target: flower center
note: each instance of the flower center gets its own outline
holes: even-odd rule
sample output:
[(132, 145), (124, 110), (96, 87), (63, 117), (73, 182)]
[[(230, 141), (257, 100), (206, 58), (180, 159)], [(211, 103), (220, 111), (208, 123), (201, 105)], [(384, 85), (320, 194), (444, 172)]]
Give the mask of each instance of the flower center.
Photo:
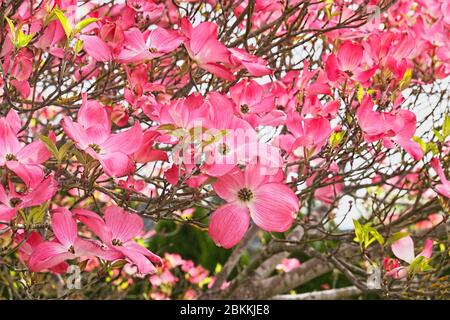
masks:
[(249, 111), (250, 110), (248, 105), (246, 104), (242, 104), (240, 107), (241, 112), (244, 114), (248, 113)]
[(10, 161), (17, 160), (16, 156), (12, 154), (7, 154), (6, 157), (5, 157), (7, 161)]
[(218, 145), (218, 152), (223, 155), (224, 155), (228, 154), (231, 150), (231, 148), (225, 143), (223, 143)]
[(158, 51), (155, 47), (151, 47), (148, 49), (150, 53), (156, 53)]
[(241, 201), (246, 202), (250, 201), (253, 197), (253, 194), (251, 190), (247, 188), (243, 188), (238, 191), (238, 197)]
[(348, 70), (344, 72), (350, 77), (354, 76), (353, 75), (353, 72)]
[(15, 207), (21, 203), (22, 203), (22, 199), (18, 198), (11, 198), (10, 201), (10, 205), (13, 207)]
[(100, 153), (101, 149), (99, 145), (95, 144), (90, 144), (89, 147), (93, 149), (96, 153)]
[(68, 252), (73, 253), (71, 254), (75, 254), (75, 251), (73, 246), (70, 246), (68, 250)]
[(113, 245), (116, 246), (121, 246), (124, 244), (118, 239), (113, 239), (112, 242)]

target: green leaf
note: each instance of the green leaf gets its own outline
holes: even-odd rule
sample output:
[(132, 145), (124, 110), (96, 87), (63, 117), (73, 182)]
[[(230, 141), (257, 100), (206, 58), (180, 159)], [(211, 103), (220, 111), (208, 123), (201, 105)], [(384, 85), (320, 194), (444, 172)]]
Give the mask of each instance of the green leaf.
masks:
[(26, 47), (33, 38), (35, 35), (35, 33), (29, 34), (30, 35), (25, 35), (22, 30), (19, 30), (17, 36), (16, 42), (15, 43), (15, 47), (17, 48), (21, 48)]
[(428, 152), (427, 151), (427, 145), (420, 137), (414, 136), (413, 139), (415, 142), (419, 143), (419, 144), (421, 147), (424, 153)]
[(437, 141), (444, 142), (444, 138), (437, 129), (433, 129), (433, 132), (436, 137), (439, 140)]
[(66, 35), (67, 39), (70, 39), (72, 34), (72, 27), (70, 23), (66, 17), (63, 11), (62, 11), (57, 7), (53, 9), (53, 12), (54, 14), (61, 24), (61, 25), (63, 28)]
[(343, 138), (345, 134), (345, 131), (335, 131), (337, 132), (333, 132), (333, 133), (330, 137), (330, 143), (333, 148), (339, 145)]
[(448, 137), (450, 134), (450, 115), (448, 114), (446, 114), (444, 120), (443, 129), (442, 131), (444, 138)]
[(78, 54), (83, 49), (84, 43), (81, 39), (77, 39), (77, 40), (74, 46), (74, 50), (75, 54)]
[(56, 159), (59, 159), (59, 153), (57, 148), (55, 144), (50, 138), (46, 136), (40, 135), (39, 138), (46, 146), (48, 150), (49, 150)]
[(74, 34), (76, 34), (78, 33), (87, 26), (92, 23), (96, 22), (99, 19), (90, 17), (79, 22), (75, 25), (75, 29)]
[(28, 223), (32, 225), (36, 224), (40, 224), (43, 223), (46, 211), (47, 211), (47, 203), (45, 203), (40, 206), (34, 207), (30, 210), (28, 217)]
[(58, 156), (58, 161), (62, 161), (66, 155), (67, 153), (74, 144), (74, 142), (70, 141), (66, 143), (59, 149)]
[(12, 21), (12, 20), (5, 16), (5, 18), (9, 26), (11, 34), (12, 41), (14, 44), (15, 40), (15, 36), (16, 34), (15, 31), (15, 27)]

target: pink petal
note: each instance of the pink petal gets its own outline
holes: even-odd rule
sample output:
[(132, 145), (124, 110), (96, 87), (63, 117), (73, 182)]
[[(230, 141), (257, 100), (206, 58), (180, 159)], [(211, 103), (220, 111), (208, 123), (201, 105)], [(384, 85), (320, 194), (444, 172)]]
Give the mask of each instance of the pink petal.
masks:
[(67, 249), (71, 247), (75, 242), (78, 237), (77, 225), (75, 221), (72, 217), (72, 213), (65, 208), (59, 208), (55, 209), (52, 217), (52, 229), (56, 237), (61, 244)]
[(111, 152), (113, 153), (98, 155), (97, 158), (100, 162), (104, 171), (108, 176), (115, 177), (119, 177), (127, 175), (134, 171), (134, 164), (129, 156), (121, 152)]
[(229, 249), (238, 243), (244, 236), (249, 226), (249, 213), (247, 208), (244, 208), (232, 203), (226, 204), (218, 208), (212, 215), (209, 225), (209, 234), (215, 243), (220, 246)]
[(18, 152), (16, 156), (18, 160), (22, 163), (27, 164), (40, 164), (48, 160), (51, 155), (47, 148), (42, 141), (34, 141), (23, 148)]
[(106, 225), (111, 229), (112, 239), (116, 239), (124, 243), (139, 235), (143, 228), (143, 220), (139, 215), (126, 212), (121, 208), (117, 206), (111, 206), (106, 209), (104, 217)]
[(22, 201), (20, 208), (30, 207), (40, 205), (45, 202), (51, 199), (58, 189), (58, 185), (53, 176), (49, 176), (43, 180), (36, 186), (27, 194), (21, 197)]
[(260, 187), (255, 191), (254, 198), (249, 208), (251, 216), (256, 225), (266, 231), (283, 232), (290, 228), (294, 219), (294, 215), (299, 209), (299, 203), (298, 199), (293, 191), (285, 185), (278, 183), (268, 183)]
[[(8, 222), (13, 218), (14, 218), (17, 212), (18, 211), (14, 208), (11, 208), (5, 205), (0, 204), (0, 221)], [(1, 224), (0, 227), (0, 231), (2, 227), (2, 225)]]
[(209, 72), (220, 78), (230, 81), (236, 80), (233, 74), (233, 73), (226, 68), (221, 65), (217, 63), (199, 63), (199, 66)]
[(433, 245), (433, 241), (430, 239), (426, 239), (425, 242), (423, 251), (419, 254), (424, 257), (430, 259), (432, 255)]
[(391, 245), (392, 252), (393, 252), (396, 257), (408, 263), (411, 263), (414, 259), (414, 245), (413, 240), (409, 235), (398, 240)]
[(142, 143), (142, 138), (143, 138), (141, 126), (137, 121), (134, 126), (130, 129), (126, 131), (111, 135), (109, 139), (105, 143), (101, 145), (102, 152), (108, 153), (113, 152), (121, 152), (125, 154), (131, 154), (138, 150)]
[(340, 47), (337, 54), (337, 58), (342, 71), (354, 71), (361, 63), (363, 55), (363, 49), (361, 45), (357, 43), (354, 43), (350, 41), (345, 41)]
[[(6, 121), (8, 121), (4, 118), (0, 118), (0, 155), (5, 156), (9, 154), (15, 155), (21, 148), (19, 141), (16, 135), (13, 130)], [(4, 161), (1, 158), (0, 161)]]
[(107, 44), (100, 38), (96, 36), (84, 35), (80, 37), (83, 41), (83, 50), (96, 61), (105, 62), (111, 61), (113, 59), (111, 50)]
[(32, 188), (38, 185), (42, 180), (44, 176), (43, 170), (40, 166), (36, 165), (30, 165), (22, 164), (17, 161), (7, 161), (6, 166), (12, 171), (21, 178), (21, 179), (27, 186)]
[(86, 129), (92, 127), (96, 128), (101, 128), (108, 133), (111, 131), (111, 123), (106, 108), (97, 101), (93, 100), (88, 100), (86, 92), (82, 95), (83, 97), (83, 101), (77, 115), (77, 122)]
[(49, 269), (57, 265), (66, 260), (75, 258), (76, 257), (60, 244), (55, 242), (45, 242), (41, 244), (34, 250), (29, 259), (29, 265), (30, 271), (35, 272), (39, 272), (44, 270)]
[(161, 265), (164, 261), (158, 256), (146, 248), (140, 245), (133, 241), (129, 241), (123, 244), (124, 247), (135, 251), (149, 258), (151, 262), (156, 263), (154, 264)]
[(155, 47), (158, 51), (166, 53), (174, 50), (182, 43), (184, 39), (175, 32), (169, 31), (161, 27), (157, 27), (157, 28), (151, 31), (150, 35), (148, 40), (150, 48)]
[(18, 133), (21, 127), (21, 121), (19, 116), (15, 110), (14, 109), (10, 109), (6, 116), (6, 121), (16, 135)]
[(97, 214), (91, 211), (83, 209), (74, 209), (72, 211), (76, 218), (88, 227), (93, 232), (107, 245), (111, 245), (112, 240), (112, 236), (111, 231), (102, 218)]
[(91, 143), (91, 139), (90, 138), (84, 129), (80, 124), (76, 123), (73, 122), (69, 117), (65, 117), (62, 121), (61, 123), (62, 127), (67, 135), (73, 140), (76, 142), (78, 147), (83, 150), (87, 149), (90, 143)]
[(228, 174), (221, 177), (213, 184), (213, 188), (219, 197), (230, 202), (237, 201), (237, 194), (239, 190), (244, 186), (244, 176), (240, 170), (234, 170)]
[(139, 252), (125, 247), (123, 247), (119, 246), (115, 249), (119, 251), (129, 259), (132, 263), (136, 265), (140, 274), (151, 274), (156, 272), (156, 268), (155, 267), (146, 256)]

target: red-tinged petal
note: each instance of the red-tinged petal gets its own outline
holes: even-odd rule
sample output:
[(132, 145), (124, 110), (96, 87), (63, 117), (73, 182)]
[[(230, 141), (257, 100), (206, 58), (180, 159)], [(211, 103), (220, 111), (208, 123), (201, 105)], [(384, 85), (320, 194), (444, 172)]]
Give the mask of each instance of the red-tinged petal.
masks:
[(115, 239), (120, 240), (120, 242), (124, 243), (139, 235), (143, 228), (143, 220), (139, 215), (126, 212), (121, 208), (117, 206), (110, 206), (105, 210), (105, 214), (104, 216), (106, 225), (110, 228), (113, 240)]
[(99, 37), (95, 36), (84, 35), (80, 37), (83, 41), (83, 50), (91, 57), (96, 61), (105, 62), (111, 61), (113, 58), (111, 50), (107, 44)]
[(354, 71), (361, 63), (363, 55), (363, 49), (361, 45), (357, 43), (354, 43), (350, 41), (345, 41), (340, 47), (337, 54), (337, 59), (339, 64), (340, 70), (345, 71)]
[(34, 141), (23, 148), (18, 152), (16, 156), (19, 161), (24, 164), (40, 164), (48, 160), (51, 155), (47, 148), (42, 141)]
[(192, 31), (192, 33), (190, 36), (190, 41), (189, 45), (192, 52), (196, 55), (205, 48), (206, 43), (211, 39), (217, 39), (217, 24), (210, 22), (204, 22), (195, 27)]
[(291, 226), (294, 219), (294, 215), (299, 209), (299, 203), (298, 199), (293, 191), (285, 185), (278, 183), (268, 183), (258, 188), (254, 193), (254, 198), (249, 208), (251, 216), (256, 225), (257, 225), (264, 230), (272, 232), (283, 232), (288, 230)]
[(101, 151), (105, 153), (116, 152), (121, 152), (128, 155), (133, 153), (137, 151), (141, 145), (143, 136), (142, 131), (140, 124), (137, 121), (134, 126), (130, 129), (126, 131), (111, 135), (104, 144), (101, 145)]
[(433, 248), (433, 241), (430, 239), (426, 239), (425, 242), (423, 251), (419, 254), (422, 256), (429, 259), (430, 257), (431, 259)]
[(41, 244), (34, 250), (29, 259), (29, 265), (30, 271), (35, 272), (40, 272), (51, 268), (58, 265), (66, 260), (76, 258), (72, 253), (68, 252), (66, 248), (60, 244), (55, 242), (45, 242)]
[(220, 78), (230, 81), (236, 80), (232, 72), (226, 68), (219, 64), (215, 63), (200, 63), (199, 66), (209, 72), (215, 75)]
[(14, 172), (17, 176), (21, 178), (23, 182), (28, 186), (26, 187), (34, 188), (43, 180), (44, 174), (43, 170), (40, 166), (36, 165), (30, 165), (22, 164), (17, 161), (7, 161), (6, 164), (9, 169)]
[(332, 54), (333, 55), (328, 56), (326, 61), (325, 68), (327, 76), (327, 78), (331, 81), (337, 81), (340, 75), (338, 63), (336, 56)]
[(238, 243), (244, 236), (249, 226), (250, 221), (248, 209), (241, 207), (236, 204), (230, 203), (231, 204), (226, 204), (218, 208), (212, 215), (209, 226), (209, 235), (217, 245), (229, 249)]
[(408, 263), (411, 263), (414, 259), (414, 245), (413, 240), (409, 235), (398, 240), (392, 244), (391, 249), (395, 256), (400, 259)]
[(91, 211), (83, 209), (75, 209), (71, 211), (75, 217), (84, 224), (102, 240), (106, 245), (111, 246), (112, 239), (112, 235), (111, 231), (102, 218), (97, 214)]
[(417, 161), (423, 158), (424, 153), (422, 148), (419, 143), (416, 142), (412, 140), (408, 140), (399, 138), (396, 140), (401, 147)]
[(55, 236), (62, 245), (67, 249), (74, 245), (75, 242), (78, 237), (77, 226), (75, 221), (72, 216), (71, 212), (65, 208), (59, 208), (54, 210), (52, 217), (52, 229)]

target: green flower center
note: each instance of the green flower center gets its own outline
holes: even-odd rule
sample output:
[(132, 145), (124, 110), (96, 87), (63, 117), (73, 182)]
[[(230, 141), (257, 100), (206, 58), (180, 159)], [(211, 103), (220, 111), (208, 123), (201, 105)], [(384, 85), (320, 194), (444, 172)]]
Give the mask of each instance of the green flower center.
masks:
[(99, 145), (95, 144), (90, 144), (89, 147), (93, 149), (96, 153), (100, 153), (101, 149)]

